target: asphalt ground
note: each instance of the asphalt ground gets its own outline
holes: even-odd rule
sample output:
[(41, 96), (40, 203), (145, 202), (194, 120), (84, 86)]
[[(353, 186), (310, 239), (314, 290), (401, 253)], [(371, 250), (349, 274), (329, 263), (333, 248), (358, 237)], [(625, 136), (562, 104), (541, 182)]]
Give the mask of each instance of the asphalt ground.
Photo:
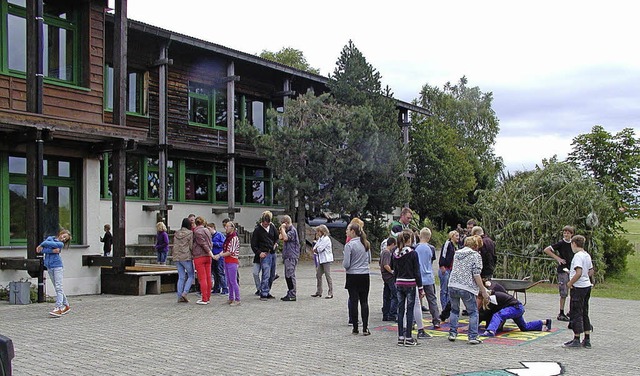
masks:
[[(213, 296), (211, 305), (196, 305), (197, 296), (190, 294), (190, 304), (178, 303), (174, 293), (142, 296), (93, 295), (68, 297), (73, 311), (60, 318), (48, 317), (53, 304), (10, 305), (6, 302), (0, 302), (0, 333), (13, 341), (15, 356), (13, 363), (13, 375), (183, 375), (192, 374), (215, 375), (448, 375), (458, 374), (489, 375), (542, 375), (543, 371), (525, 370), (522, 362), (539, 362), (565, 375), (640, 375), (640, 356), (638, 336), (640, 323), (634, 316), (640, 311), (640, 301), (591, 298), (591, 314), (594, 330), (591, 349), (563, 349), (562, 343), (572, 338), (572, 332), (555, 320), (558, 310), (558, 295), (527, 294), (526, 320), (553, 318), (553, 331), (519, 343), (490, 340), (474, 347), (463, 341), (449, 342), (443, 333), (422, 341), (415, 347), (398, 347), (396, 328), (381, 320), (382, 283), (376, 264), (371, 264), (370, 322), (371, 336), (353, 335), (347, 323), (347, 293), (344, 289), (345, 274), (339, 263), (333, 264), (334, 299), (312, 298), (315, 288), (315, 269), (312, 263), (301, 263), (297, 269), (298, 297), (297, 302), (284, 302), (279, 299), (287, 293), (284, 278), (277, 279), (271, 292), (278, 298), (262, 302), (256, 297), (250, 267), (240, 268), (242, 305), (236, 307), (225, 305), (226, 296)], [(430, 327), (429, 313), (424, 313), (425, 326)], [(279, 274), (283, 275), (283, 265), (278, 265)]]

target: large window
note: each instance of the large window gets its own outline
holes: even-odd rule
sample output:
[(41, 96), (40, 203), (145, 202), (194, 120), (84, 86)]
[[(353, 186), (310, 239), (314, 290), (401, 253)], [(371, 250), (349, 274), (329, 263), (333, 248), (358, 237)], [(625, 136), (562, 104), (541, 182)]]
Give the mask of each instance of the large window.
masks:
[[(44, 171), (44, 216), (43, 214), (45, 236), (56, 235), (61, 228), (70, 230), (76, 243), (81, 242), (80, 219), (79, 174), (79, 162), (75, 160), (49, 157), (45, 158), (43, 167)], [(2, 245), (19, 244), (25, 244), (28, 231), (32, 230), (33, 224), (26, 221), (27, 199), (27, 190), (26, 181), (28, 172), (26, 160), (24, 156), (3, 155), (3, 161), (1, 171), (3, 179), (8, 179), (8, 184), (3, 188), (2, 199), (2, 216), (8, 220), (0, 222)]]
[[(188, 104), (189, 122), (192, 125), (204, 126), (222, 130), (227, 128), (227, 101), (226, 90), (216, 89), (212, 86), (196, 82), (189, 81), (189, 100)], [(234, 119), (239, 119), (239, 111), (237, 97), (236, 100)]]
[[(125, 96), (126, 98), (126, 112), (133, 114), (146, 115), (147, 111), (146, 107), (147, 90), (146, 86), (148, 81), (147, 77), (147, 73), (139, 70), (128, 69), (127, 74), (127, 84)], [(107, 65), (105, 71), (105, 88), (104, 105), (106, 110), (113, 110), (114, 92), (113, 69), (112, 65)]]
[(266, 105), (264, 101), (247, 97), (246, 97), (244, 101), (244, 110), (242, 113), (242, 119), (247, 121), (257, 129), (260, 134), (266, 133), (265, 122)]
[[(226, 163), (217, 163), (192, 160), (169, 160), (168, 165), (167, 188), (169, 199), (178, 202), (227, 203), (229, 186)], [(235, 187), (235, 200), (237, 204), (252, 205), (272, 205), (272, 178), (269, 169), (244, 166), (238, 166), (236, 170)], [(128, 155), (127, 160), (127, 199), (158, 200), (160, 184), (157, 158), (152, 158)], [(101, 197), (110, 198), (113, 181), (112, 168), (109, 154), (104, 154), (101, 169)], [(146, 177), (146, 182), (140, 183), (140, 176)]]
[[(61, 81), (74, 84), (78, 84), (80, 76), (78, 14), (74, 1), (43, 1), (44, 18), (43, 41), (44, 46), (43, 53), (44, 77), (56, 81)], [(3, 72), (12, 72), (20, 74), (26, 73), (26, 0), (1, 0), (2, 30), (2, 53), (1, 66)]]

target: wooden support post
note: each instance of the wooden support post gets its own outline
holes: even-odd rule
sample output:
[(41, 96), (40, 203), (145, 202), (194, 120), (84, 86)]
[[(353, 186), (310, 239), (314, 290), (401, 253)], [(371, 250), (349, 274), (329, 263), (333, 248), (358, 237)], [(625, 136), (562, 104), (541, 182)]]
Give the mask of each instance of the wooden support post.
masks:
[[(115, 0), (114, 34), (113, 41), (113, 62), (114, 78), (113, 82), (114, 92), (113, 115), (113, 123), (122, 126), (126, 126), (126, 88), (128, 59), (127, 48), (127, 0)], [(113, 257), (125, 257), (125, 232), (126, 216), (125, 211), (126, 185), (126, 141), (124, 140), (114, 145), (112, 156), (113, 160), (112, 164), (113, 174), (112, 207), (113, 253)]]
[(43, 67), (43, 52), (44, 48), (43, 35), (44, 35), (43, 28), (44, 23), (43, 18), (43, 0), (27, 0), (27, 10), (26, 30), (27, 38), (27, 111), (40, 114), (43, 112), (43, 80), (44, 76)]
[(126, 186), (127, 177), (126, 174), (126, 142), (122, 141), (114, 149), (112, 153), (112, 168), (113, 176), (112, 199), (112, 219), (113, 241), (113, 257), (125, 257), (125, 231), (126, 217), (125, 208)]
[[(43, 154), (44, 142), (42, 138), (42, 131), (38, 130), (33, 132), (33, 141), (27, 144), (27, 185), (27, 206), (26, 210), (27, 222), (33, 225), (35, 231), (29, 231), (27, 235), (27, 259), (35, 259), (42, 256), (36, 254), (35, 249), (43, 239), (44, 235), (44, 199), (43, 195), (44, 191), (43, 177), (44, 173), (43, 168)], [(41, 266), (37, 272), (32, 270), (28, 273), (33, 277), (38, 277), (38, 302), (45, 302), (44, 289), (44, 268), (41, 258)]]
[[(168, 183), (167, 174), (168, 153), (167, 148), (167, 65), (163, 64), (159, 66), (159, 133), (158, 137), (159, 155), (158, 165), (159, 169), (159, 204), (162, 209), (159, 216), (168, 228), (168, 212), (167, 208), (168, 198), (168, 191), (167, 187)], [(168, 47), (166, 44), (161, 47), (159, 61), (168, 61)]]
[[(231, 80), (227, 82), (227, 137), (228, 141), (227, 148), (228, 159), (227, 168), (227, 177), (228, 189), (227, 193), (228, 209), (228, 215), (231, 220), (235, 220), (235, 183), (235, 128), (235, 80)], [(235, 75), (235, 70), (234, 63), (232, 60), (227, 67), (227, 76), (231, 77)]]
[(123, 126), (126, 126), (126, 104), (127, 70), (128, 59), (127, 48), (127, 0), (115, 0), (114, 34), (113, 43), (113, 86), (114, 90), (113, 113), (113, 123)]

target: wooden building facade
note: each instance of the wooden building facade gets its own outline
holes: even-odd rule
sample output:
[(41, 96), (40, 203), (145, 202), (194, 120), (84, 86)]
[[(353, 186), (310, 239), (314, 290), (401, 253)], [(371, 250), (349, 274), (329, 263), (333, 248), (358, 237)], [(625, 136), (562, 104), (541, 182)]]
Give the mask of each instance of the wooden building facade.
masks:
[[(157, 220), (165, 220), (171, 228), (179, 228), (181, 219), (192, 213), (218, 223), (230, 216), (244, 226), (252, 226), (263, 210), (279, 208), (273, 199), (273, 175), (248, 143), (235, 135), (235, 122), (245, 120), (262, 132), (268, 132), (265, 117), (268, 108), (284, 109), (287, 99), (311, 89), (318, 93), (327, 92), (327, 78), (299, 70), (209, 42), (127, 19), (126, 0), (116, 0), (115, 11), (107, 9), (107, 0), (0, 0), (0, 285), (27, 277), (37, 277), (38, 268), (34, 248), (46, 236), (55, 234), (61, 227), (72, 231), (72, 248), (65, 252), (65, 290), (70, 295), (100, 292), (100, 270), (83, 264), (83, 256), (101, 254), (102, 225), (110, 223), (114, 232), (114, 257), (124, 257), (125, 244), (137, 242), (138, 234), (154, 234)], [(398, 101), (400, 123), (408, 121), (408, 111), (422, 111), (417, 107)]]

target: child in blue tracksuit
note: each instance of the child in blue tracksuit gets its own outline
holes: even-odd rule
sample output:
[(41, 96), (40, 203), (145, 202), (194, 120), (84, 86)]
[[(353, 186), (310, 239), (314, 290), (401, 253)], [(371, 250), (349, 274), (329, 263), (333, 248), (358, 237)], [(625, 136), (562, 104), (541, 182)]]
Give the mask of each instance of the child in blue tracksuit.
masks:
[(56, 303), (55, 307), (49, 314), (54, 317), (59, 317), (69, 312), (70, 308), (67, 298), (63, 290), (63, 265), (60, 253), (63, 247), (68, 247), (68, 244), (71, 239), (71, 235), (69, 231), (65, 230), (61, 230), (56, 237), (50, 236), (36, 248), (36, 253), (44, 253), (44, 265), (54, 286), (56, 293)]
[[(225, 265), (224, 258), (214, 258), (212, 261), (213, 288), (212, 293), (226, 295), (228, 294), (228, 290), (225, 273)], [(223, 252), (223, 245), (226, 239), (225, 235), (217, 231), (215, 223), (208, 223), (207, 226), (209, 228), (212, 235), (212, 252), (214, 256)]]

